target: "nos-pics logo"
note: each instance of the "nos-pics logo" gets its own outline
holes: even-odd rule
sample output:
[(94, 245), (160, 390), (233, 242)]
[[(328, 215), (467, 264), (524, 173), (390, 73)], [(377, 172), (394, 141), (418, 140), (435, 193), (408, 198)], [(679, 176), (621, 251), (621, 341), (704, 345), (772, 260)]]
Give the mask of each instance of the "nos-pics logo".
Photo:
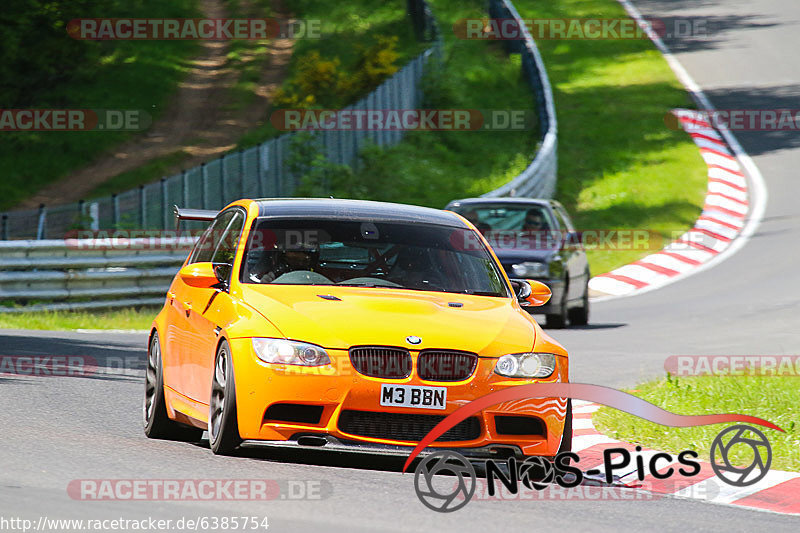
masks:
[[(553, 484), (566, 488), (572, 488), (582, 484), (586, 475), (603, 475), (608, 485), (614, 482), (615, 471), (629, 471), (634, 462), (638, 479), (642, 481), (648, 474), (657, 479), (666, 479), (676, 474), (686, 477), (696, 476), (701, 470), (697, 452), (690, 450), (681, 451), (675, 458), (665, 453), (657, 453), (650, 456), (648, 461), (642, 460), (642, 456), (635, 457), (625, 448), (604, 449), (602, 470), (594, 469), (584, 472), (575, 465), (581, 460), (574, 452), (562, 452), (551, 462), (543, 457), (533, 456), (520, 461), (511, 456), (504, 463), (489, 458), (483, 462), (489, 496), (495, 496), (498, 481), (512, 494), (518, 494), (520, 483), (527, 489), (541, 491)], [(415, 470), (414, 485), (418, 498), (428, 508), (443, 513), (456, 511), (467, 505), (474, 496), (477, 485), (476, 468), (466, 457), (450, 449), (430, 454), (420, 461)], [(765, 477), (771, 465), (772, 451), (768, 440), (764, 434), (752, 426), (736, 425), (721, 431), (714, 440), (711, 449), (711, 467), (724, 483), (738, 487), (753, 485)], [(742, 466), (733, 464), (730, 453), (735, 446), (749, 446), (752, 451), (752, 463)]]

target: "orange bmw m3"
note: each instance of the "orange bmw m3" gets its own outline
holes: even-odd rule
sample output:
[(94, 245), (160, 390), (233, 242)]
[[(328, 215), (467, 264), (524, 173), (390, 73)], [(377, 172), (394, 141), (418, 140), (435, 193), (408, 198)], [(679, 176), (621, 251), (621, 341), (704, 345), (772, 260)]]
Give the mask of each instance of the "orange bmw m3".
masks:
[[(544, 332), (522, 307), (547, 303), (550, 289), (534, 281), (509, 280), (488, 244), (469, 221), (452, 212), (398, 204), (334, 199), (250, 199), (234, 202), (219, 212), (175, 209), (177, 218), (211, 222), (169, 287), (164, 306), (154, 321), (149, 339), (144, 405), (145, 434), (153, 439), (198, 440), (207, 429), (212, 452), (225, 455), (240, 446), (319, 448), (348, 452), (404, 455), (440, 421), (464, 404), (494, 391), (534, 382), (568, 382), (568, 353)], [(570, 450), (572, 437), (571, 406), (565, 397), (501, 403), (463, 421), (438, 438), (432, 447), (447, 447), (473, 457), (547, 456)]]

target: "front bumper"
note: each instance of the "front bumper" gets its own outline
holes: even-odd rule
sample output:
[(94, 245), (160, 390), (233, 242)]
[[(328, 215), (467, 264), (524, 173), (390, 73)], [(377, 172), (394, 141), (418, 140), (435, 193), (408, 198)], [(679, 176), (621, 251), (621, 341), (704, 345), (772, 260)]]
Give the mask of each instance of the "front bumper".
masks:
[[(410, 376), (403, 379), (385, 379), (368, 377), (358, 373), (351, 367), (347, 350), (328, 350), (332, 363), (322, 367), (305, 367), (286, 365), (272, 365), (261, 362), (253, 353), (250, 339), (234, 339), (230, 341), (233, 356), (239, 429), (246, 446), (307, 447), (312, 441), (301, 436), (316, 436), (322, 448), (343, 453), (377, 453), (383, 455), (408, 454), (418, 441), (370, 437), (345, 432), (338, 425), (343, 411), (381, 414), (446, 416), (462, 406), (493, 391), (528, 383), (533, 381), (505, 378), (493, 373), (496, 358), (480, 358), (476, 370), (470, 378), (456, 382), (423, 381), (416, 374), (416, 352), (412, 352), (413, 368)], [(436, 442), (431, 448), (451, 448), (481, 457), (491, 457), (497, 454), (555, 456), (561, 441), (567, 402), (565, 398), (524, 399), (500, 404), (477, 414), (480, 430), (477, 437), (469, 440)], [(380, 406), (380, 395), (382, 383), (447, 387), (446, 409), (440, 410)], [(287, 404), (313, 406), (322, 413), (314, 422), (294, 422), (265, 419), (266, 411), (272, 404)], [(498, 432), (495, 417), (504, 415), (535, 418), (541, 421), (542, 430), (534, 434), (511, 434)], [(554, 375), (542, 382), (565, 381), (568, 371), (566, 358), (558, 357), (558, 367)]]
[[(413, 446), (390, 445), (375, 443), (343, 440), (327, 434), (300, 433), (287, 440), (272, 441), (262, 440), (244, 440), (240, 446), (247, 448), (293, 450), (301, 450), (305, 451), (318, 450), (341, 456), (370, 456), (406, 458), (412, 453)], [(489, 458), (502, 460), (512, 456), (521, 460), (526, 456), (518, 445), (497, 444), (478, 447), (456, 447), (459, 453), (469, 459), (485, 459)], [(435, 447), (428, 447), (419, 452), (419, 457), (423, 458), (437, 451)]]

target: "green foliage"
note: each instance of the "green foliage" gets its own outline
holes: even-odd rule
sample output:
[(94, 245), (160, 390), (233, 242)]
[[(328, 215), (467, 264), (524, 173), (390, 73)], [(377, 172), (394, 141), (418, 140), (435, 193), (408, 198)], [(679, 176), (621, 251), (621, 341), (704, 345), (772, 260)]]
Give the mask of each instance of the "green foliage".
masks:
[[(773, 447), (773, 468), (800, 472), (800, 435), (796, 423), (800, 418), (800, 391), (796, 384), (797, 376), (709, 376), (677, 378), (668, 374), (665, 379), (651, 381), (637, 386), (631, 393), (651, 403), (675, 413), (693, 415), (720, 413), (737, 413), (751, 415), (766, 419), (784, 429), (785, 433), (762, 428)], [(645, 421), (635, 416), (603, 406), (592, 419), (599, 430), (614, 438), (656, 449), (674, 453), (687, 449), (695, 449), (707, 460), (713, 438), (726, 426), (720, 424), (687, 428), (673, 428)], [(735, 453), (733, 461), (748, 464), (747, 454)]]
[[(273, 105), (283, 109), (342, 108), (357, 101), (429, 46), (416, 39), (411, 21), (407, 14), (405, 0), (349, 0), (345, 2), (332, 2), (328, 0), (294, 0), (290, 8), (298, 19), (320, 21), (319, 33), (310, 38), (304, 37), (295, 42), (288, 76), (273, 99)], [(243, 135), (238, 144), (238, 148), (248, 148), (285, 133), (266, 120), (263, 125)]]
[[(702, 210), (707, 182), (707, 168), (689, 134), (666, 128), (664, 118), (675, 107), (694, 107), (692, 102), (660, 53), (647, 38), (638, 39), (566, 40), (541, 40), (537, 42), (553, 85), (559, 129), (559, 168), (557, 197), (573, 215), (576, 226), (584, 230), (648, 229), (666, 238), (691, 227)], [(535, 0), (513, 0), (522, 17), (547, 19), (582, 18), (614, 19), (628, 16), (616, 0), (560, 0), (554, 3)], [(657, 250), (604, 250), (588, 250), (592, 273), (596, 275), (636, 260)]]
[[(118, 40), (94, 41), (74, 39), (67, 34), (66, 26), (72, 19), (125, 17), (136, 18), (192, 18), (198, 15), (197, 0), (13, 0), (4, 2), (0, 14), (0, 108), (139, 109), (156, 119), (165, 108), (167, 99), (186, 72), (186, 62), (199, 47), (196, 41), (132, 41)], [(89, 163), (102, 152), (135, 134), (127, 132), (96, 131), (82, 132), (3, 132), (0, 144), (0, 160), (4, 173), (0, 186), (0, 209), (10, 208), (46, 185)]]
[[(107, 18), (151, 15), (158, 0), (138, 0), (133, 2), (125, 0), (6, 0), (0, 13), (0, 76), (3, 82), (0, 86), (0, 108), (37, 106), (41, 104), (41, 97), (47, 95), (47, 105), (55, 106), (72, 104), (68, 99), (50, 92), (50, 88), (96, 73), (98, 63), (109, 60), (111, 55), (128, 46), (120, 41), (99, 41), (83, 40), (70, 37), (67, 30), (69, 21), (80, 18)], [(186, 0), (173, 0), (157, 10), (163, 16), (186, 14), (193, 2)]]
[(67, 36), (66, 24), (79, 13), (83, 16), (95, 16), (110, 9), (116, 2), (111, 0), (11, 0), (5, 2), (0, 13), (0, 42), (4, 43), (0, 49), (0, 79), (4, 80), (0, 88), (0, 108), (25, 107), (34, 103), (40, 88), (68, 81), (82, 71), (86, 71), (91, 63), (99, 58), (105, 43), (72, 39)]
[[(359, 163), (353, 175), (355, 198), (415, 204), (441, 208), (452, 199), (478, 195), (510, 180), (526, 167), (536, 152), (538, 133), (535, 129), (519, 131), (423, 131), (407, 132), (402, 142), (390, 148), (367, 145), (361, 149)], [(536, 106), (530, 89), (520, 74), (519, 56), (508, 56), (497, 43), (461, 40), (447, 34), (445, 46), (444, 61), (439, 67), (432, 63), (423, 81), (423, 108), (438, 109), (512, 109), (531, 110)], [(442, 27), (450, 26), (457, 20), (485, 15), (483, 2), (479, 0), (438, 0), (432, 5)]]
[(328, 161), (324, 154), (317, 138), (311, 134), (303, 132), (295, 135), (292, 139), (290, 145), (290, 154), (286, 162), (286, 167), (297, 180), (297, 186), (294, 195), (300, 197), (324, 197), (331, 196), (349, 198), (360, 196), (359, 186), (353, 179), (352, 169), (346, 165), (339, 165)]
[(317, 107), (331, 108), (353, 100), (377, 87), (384, 79), (398, 70), (397, 36), (379, 36), (374, 44), (367, 48), (361, 47), (360, 59), (352, 72), (342, 69), (340, 57), (323, 57), (319, 50), (313, 50), (298, 59), (295, 75), (274, 94), (273, 102), (276, 107), (299, 109), (305, 109)]

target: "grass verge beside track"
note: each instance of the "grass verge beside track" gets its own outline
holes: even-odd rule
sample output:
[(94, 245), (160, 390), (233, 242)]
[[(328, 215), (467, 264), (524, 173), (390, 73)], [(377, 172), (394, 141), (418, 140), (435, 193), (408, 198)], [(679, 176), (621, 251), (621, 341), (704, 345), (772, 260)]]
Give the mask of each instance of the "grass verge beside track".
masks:
[(63, 330), (92, 329), (148, 330), (159, 309), (153, 307), (141, 307), (116, 310), (94, 311), (67, 311), (45, 312), (32, 312), (0, 314), (0, 328), (9, 329)]
[[(708, 376), (680, 378), (669, 377), (646, 383), (629, 392), (651, 403), (675, 413), (697, 415), (701, 414), (734, 413), (758, 416), (783, 428), (786, 433), (760, 428), (770, 441), (773, 453), (772, 469), (800, 471), (800, 391), (796, 376)], [(598, 430), (613, 438), (659, 450), (676, 453), (686, 449), (697, 450), (703, 459), (708, 460), (711, 444), (714, 438), (726, 425), (716, 425), (691, 428), (672, 428), (652, 423), (622, 412), (604, 407), (598, 411), (593, 420)], [(748, 446), (740, 448), (734, 447), (734, 461), (744, 465), (750, 464), (752, 453)]]
[[(536, 154), (538, 136), (535, 128), (521, 131), (409, 131), (402, 142), (388, 150), (370, 146), (363, 151), (361, 165), (352, 174), (342, 178), (330, 193), (336, 196), (414, 204), (442, 208), (452, 199), (479, 195), (506, 183), (525, 169)], [(485, 3), (481, 0), (432, 0), (430, 4), (439, 23), (445, 44), (442, 69), (430, 73), (424, 83), (425, 97), (422, 107), (434, 109), (532, 110), (536, 105), (530, 89), (520, 74), (520, 59), (518, 55), (509, 57), (498, 42), (458, 39), (453, 32), (453, 23), (466, 18), (480, 18), (486, 16)]]
[[(663, 118), (673, 108), (694, 106), (659, 51), (648, 39), (569, 40), (537, 40), (553, 86), (559, 125), (559, 176), (557, 197), (573, 215), (576, 226), (584, 230), (645, 229), (657, 232), (667, 239), (675, 238), (674, 232), (689, 229), (701, 212), (707, 184), (707, 168), (691, 138), (684, 132), (667, 128)], [(544, 19), (583, 18), (629, 18), (616, 0), (513, 0), (521, 16)], [(593, 275), (606, 272), (657, 250), (588, 250)]]

